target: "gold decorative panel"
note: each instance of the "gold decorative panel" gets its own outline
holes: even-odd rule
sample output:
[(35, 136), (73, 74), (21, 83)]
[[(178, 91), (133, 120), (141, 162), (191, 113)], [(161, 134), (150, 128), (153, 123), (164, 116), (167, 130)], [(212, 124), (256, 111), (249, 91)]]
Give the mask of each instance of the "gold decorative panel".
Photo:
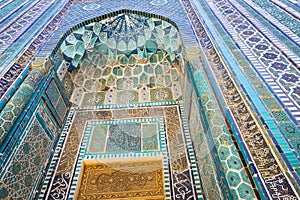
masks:
[(101, 162), (85, 161), (82, 174), (81, 182), (79, 186), (78, 199), (119, 199), (125, 200), (134, 199), (144, 199), (142, 200), (151, 199), (165, 199), (164, 187), (162, 159), (143, 159), (141, 160), (114, 162)]

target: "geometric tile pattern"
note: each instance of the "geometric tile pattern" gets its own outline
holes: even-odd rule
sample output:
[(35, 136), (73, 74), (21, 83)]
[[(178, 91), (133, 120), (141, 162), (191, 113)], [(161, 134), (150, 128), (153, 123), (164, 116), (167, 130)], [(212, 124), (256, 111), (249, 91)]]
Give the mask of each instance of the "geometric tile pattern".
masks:
[[(132, 0), (122, 1), (34, 1), (4, 0), (0, 6), (0, 53), (0, 123), (1, 147), (0, 162), (2, 171), (0, 175), (0, 198), (35, 198), (41, 188), (40, 198), (49, 199), (82, 198), (109, 198), (138, 199), (145, 198), (168, 199), (211, 198), (254, 199), (259, 196), (277, 199), (299, 199), (300, 171), (299, 153), (300, 91), (300, 48), (299, 9), (294, 1), (280, 0), (263, 1), (259, 0), (187, 0), (175, 1), (161, 0), (139, 1)], [(30, 61), (37, 55), (51, 56), (49, 68), (29, 66)], [(183, 52), (192, 45), (200, 52), (186, 62)], [(84, 106), (71, 109), (62, 133), (58, 134), (68, 112), (68, 106), (65, 97), (70, 99), (74, 106)], [(56, 152), (49, 151), (53, 148), (52, 140), (57, 142)], [(54, 74), (56, 70), (63, 89)], [(46, 176), (44, 168), (50, 166)], [(151, 167), (159, 170), (150, 171)], [(47, 156), (51, 161), (49, 166)]]
[(93, 122), (91, 126), (87, 125), (87, 128), (91, 128), (91, 136), (88, 148), (86, 153), (92, 154), (106, 152), (134, 152), (139, 151), (158, 150), (158, 123), (136, 123), (138, 122), (124, 124), (98, 125), (97, 122)]
[(132, 54), (128, 60), (127, 55), (121, 55), (121, 63), (110, 64), (104, 56), (104, 64), (101, 60), (97, 62), (93, 62), (93, 60), (100, 55), (94, 54), (90, 54), (90, 58), (84, 58), (83, 63), (78, 70), (74, 70), (70, 74), (73, 80), (73, 84), (74, 90), (71, 96), (70, 100), (74, 105), (85, 106), (99, 105), (104, 103), (115, 104), (123, 104), (137, 102), (141, 102), (174, 100), (178, 99), (181, 95), (180, 85), (178, 81), (180, 68), (177, 62), (170, 63), (168, 52), (160, 51), (145, 58), (138, 59), (139, 55)]
[[(219, 156), (220, 162), (225, 174), (225, 177), (230, 189), (230, 194), (234, 199), (247, 198), (251, 199), (256, 198), (247, 174), (246, 170), (243, 165), (240, 159), (235, 146), (231, 138), (225, 122), (221, 116), (221, 112), (216, 105), (216, 101), (213, 96), (209, 90), (209, 84), (207, 80), (205, 80), (205, 76), (202, 71), (199, 70), (193, 74), (199, 94), (202, 106), (204, 111), (206, 115), (206, 119), (209, 125), (211, 130), (211, 134), (215, 144), (214, 146), (216, 149)], [(209, 148), (213, 148), (211, 145)]]
[[(166, 20), (162, 20), (158, 18), (136, 14), (133, 11), (123, 10), (122, 13), (104, 20), (99, 21), (100, 17), (93, 20), (93, 23), (88, 23), (74, 30), (63, 38), (60, 42), (58, 47), (61, 51), (63, 58), (68, 66), (68, 71), (72, 71), (79, 66), (86, 53), (90, 58), (93, 58), (93, 63), (98, 63), (104, 66), (106, 61), (116, 61), (120, 59), (121, 64), (135, 63), (136, 59), (129, 57), (132, 54), (137, 54), (139, 59), (148, 57), (148, 53), (152, 63), (157, 61), (157, 56), (150, 56), (154, 53), (161, 49), (169, 53), (169, 58), (172, 62), (176, 59), (175, 54), (181, 52), (181, 41), (177, 30), (178, 28)], [(91, 54), (85, 52), (90, 50), (97, 51), (97, 57), (88, 55)], [(128, 58), (124, 57), (119, 57), (120, 54), (126, 54)]]
[[(211, 147), (210, 142), (207, 138), (201, 123), (198, 122), (202, 120), (199, 115), (199, 111), (195, 100), (193, 100), (191, 104), (191, 111), (188, 123), (194, 146), (194, 150), (197, 157), (198, 162), (197, 162), (201, 176), (203, 186), (204, 194), (212, 199), (219, 199), (220, 197), (224, 197), (226, 192), (224, 184), (221, 180), (223, 180), (219, 175), (217, 169), (215, 161), (215, 157), (213, 153), (213, 149)], [(185, 111), (187, 112), (186, 106)], [(196, 99), (194, 95), (194, 99)]]
[[(162, 106), (165, 103), (161, 103), (161, 106), (157, 105), (156, 107), (142, 107), (135, 109), (124, 109), (111, 106), (111, 109), (85, 109), (77, 108), (72, 113), (72, 125), (68, 129), (70, 130), (65, 141), (64, 147), (52, 185), (48, 198), (53, 199), (64, 199), (63, 192), (65, 189), (58, 181), (62, 179), (68, 183), (71, 177), (75, 177), (72, 184), (70, 192), (70, 197), (76, 196), (75, 189), (76, 181), (80, 175), (81, 166), (84, 167), (86, 161), (95, 163), (93, 159), (97, 162), (101, 159), (107, 160), (118, 158), (124, 158), (128, 157), (138, 159), (138, 157), (143, 157), (147, 159), (154, 156), (165, 155), (166, 151), (165, 141), (168, 137), (168, 147), (169, 157), (163, 156), (164, 174), (164, 181), (165, 187), (170, 187), (170, 179), (172, 187), (165, 191), (166, 198), (171, 195), (180, 199), (185, 199), (198, 196), (201, 200), (201, 189), (199, 176), (196, 165), (189, 163), (187, 155), (191, 156), (190, 159), (194, 160), (192, 152), (187, 152), (182, 130), (178, 116), (178, 108), (176, 105), (170, 106)], [(138, 136), (143, 138), (143, 140), (137, 140), (138, 144), (146, 139), (153, 140), (147, 135), (151, 134), (147, 130), (155, 127), (161, 129), (158, 137), (158, 131), (154, 134), (157, 142), (157, 136), (159, 139), (159, 148), (154, 151), (148, 146), (143, 145), (135, 147), (127, 144), (128, 140), (124, 140), (124, 134), (129, 133), (134, 137)], [(120, 140), (117, 145), (124, 144), (123, 147), (114, 148), (112, 152), (108, 146), (109, 140)], [(165, 117), (166, 125), (162, 126), (153, 120), (158, 117), (159, 118)], [(103, 142), (96, 142), (91, 143), (91, 140), (96, 138), (105, 140), (106, 147), (103, 147)], [(107, 151), (103, 152), (91, 152), (92, 147), (96, 151), (96, 147), (101, 151), (105, 149)], [(79, 160), (76, 165), (76, 169), (72, 169), (77, 156)], [(106, 133), (106, 138), (99, 135), (99, 131)], [(187, 187), (185, 193), (180, 192), (182, 187)], [(76, 134), (86, 132), (83, 138)], [(169, 170), (173, 173), (167, 176)], [(86, 122), (91, 123), (85, 127)], [(126, 120), (129, 116), (132, 120)], [(78, 148), (81, 149), (78, 156)], [(101, 161), (106, 165), (107, 161)], [(170, 167), (168, 164), (169, 159)], [(82, 145), (80, 146), (80, 140)]]
[(39, 17), (53, 4), (54, 0), (50, 1), (46, 0), (43, 0), (36, 3), (31, 7), (32, 8), (26, 11), (28, 12), (23, 13), (16, 19), (12, 25), (5, 25), (7, 26), (1, 28), (0, 33), (0, 45), (1, 45), (0, 49), (0, 53), (3, 53), (22, 33), (27, 30), (29, 25), (30, 26), (32, 21), (33, 21)]
[(60, 79), (69, 74), (72, 78), (74, 83), (74, 90), (71, 97), (71, 102), (77, 105), (91, 105), (107, 103), (130, 103), (140, 101), (160, 101), (173, 100), (172, 89), (176, 99), (181, 96), (180, 88), (177, 81), (180, 70), (182, 54), (181, 40), (176, 26), (169, 22), (146, 14), (144, 16), (136, 14), (134, 11), (124, 10), (122, 14), (118, 14), (114, 17), (107, 19), (95, 18), (93, 23), (90, 21), (80, 27), (73, 30), (63, 37), (56, 48), (61, 50), (63, 61), (57, 72)]
[(63, 122), (67, 113), (68, 109), (66, 104), (62, 96), (60, 91), (59, 90), (57, 85), (54, 80), (55, 79), (52, 79), (48, 86), (48, 87), (46, 90), (47, 97), (48, 97), (53, 107), (57, 113), (61, 122)]
[(297, 89), (300, 82), (300, 73), (297, 68), (297, 65), (290, 61), (289, 54), (283, 54), (280, 48), (266, 37), (265, 38), (264, 32), (256, 27), (256, 26), (251, 20), (251, 18), (246, 19), (243, 14), (239, 6), (235, 7), (231, 5), (231, 2), (223, 1), (215, 1), (209, 4), (216, 13), (217, 16), (223, 24), (232, 29), (229, 33), (234, 37), (239, 44), (243, 44), (244, 48), (243, 49), (246, 55), (253, 64), (253, 65), (264, 81), (273, 91), (281, 101), (290, 111), (297, 121), (300, 122), (300, 110), (299, 112), (300, 104), (300, 96), (297, 95)]
[[(287, 108), (280, 104), (280, 103), (273, 94), (273, 92), (266, 87), (264, 82), (260, 78), (256, 71), (252, 67), (241, 51), (237, 51), (238, 46), (234, 45), (237, 43), (224, 31), (220, 24), (216, 24), (216, 18), (213, 22), (217, 31), (219, 32), (235, 59), (232, 59), (232, 56), (225, 53), (226, 57), (232, 61), (236, 60), (239, 64), (235, 66), (234, 61), (230, 63), (231, 70), (236, 74), (235, 78), (242, 84), (245, 91), (249, 96), (251, 101), (258, 112), (259, 116), (262, 117), (264, 122), (271, 132), (271, 135), (273, 142), (276, 138), (275, 145), (280, 147), (278, 149), (280, 154), (288, 159), (293, 168), (294, 168), (296, 172), (300, 165), (297, 155), (300, 149), (298, 148), (300, 139), (298, 136), (300, 132), (296, 122), (290, 117)], [(210, 13), (209, 19), (213, 19), (213, 14), (205, 4), (202, 4), (205, 10), (201, 13)], [(242, 74), (245, 73), (246, 77), (244, 79)], [(229, 26), (226, 27), (230, 33)], [(222, 50), (226, 51), (225, 48), (221, 48)], [(257, 92), (259, 96), (255, 96)], [(208, 23), (206, 17), (205, 21)], [(214, 32), (215, 35), (219, 33)], [(284, 138), (288, 138), (288, 141)]]
[(11, 129), (18, 118), (22, 113), (23, 110), (33, 93), (37, 86), (39, 82), (43, 77), (44, 74), (43, 74), (42, 70), (38, 69), (33, 69), (26, 78), (25, 80), (11, 98), (10, 100), (4, 107), (0, 112), (0, 146), (2, 145), (7, 138), (8, 135)]
[(0, 198), (3, 199), (18, 199), (16, 198), (25, 199), (31, 197), (34, 193), (34, 191), (44, 164), (46, 161), (48, 156), (51, 143), (50, 139), (36, 118), (33, 118), (29, 128), (26, 135), (16, 151), (13, 156), (12, 161), (5, 171), (1, 171), (0, 188)]
[[(193, 76), (194, 81), (190, 78), (192, 72), (186, 74), (182, 84), (183, 92), (184, 90), (183, 99), (184, 112), (187, 116), (188, 124), (193, 140), (194, 147), (193, 148), (198, 159), (198, 164), (205, 193), (208, 196), (213, 199), (217, 199), (221, 196), (225, 198), (241, 199), (245, 197), (251, 199), (257, 198), (255, 194), (257, 192), (251, 176), (247, 167), (239, 158), (238, 149), (233, 142), (239, 142), (232, 139), (226, 123), (222, 118), (222, 113), (216, 104), (217, 102), (213, 94), (213, 90), (210, 86), (209, 81), (205, 74), (204, 70), (198, 57), (200, 52), (194, 49), (188, 50), (187, 57), (194, 73)], [(217, 171), (212, 169), (223, 169)]]

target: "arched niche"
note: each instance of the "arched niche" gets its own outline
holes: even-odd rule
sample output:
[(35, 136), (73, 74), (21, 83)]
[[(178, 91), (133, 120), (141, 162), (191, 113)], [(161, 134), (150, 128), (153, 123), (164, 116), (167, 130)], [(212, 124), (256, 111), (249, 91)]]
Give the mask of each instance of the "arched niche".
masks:
[(70, 101), (75, 106), (88, 106), (100, 104), (124, 104), (138, 102), (177, 100), (181, 98), (180, 84), (179, 80), (184, 68), (183, 44), (176, 24), (164, 17), (142, 12), (129, 10), (123, 10), (112, 13), (89, 20), (77, 25), (68, 31), (62, 38), (52, 54), (52, 60), (61, 64), (57, 69), (58, 77), (62, 80), (69, 95)]

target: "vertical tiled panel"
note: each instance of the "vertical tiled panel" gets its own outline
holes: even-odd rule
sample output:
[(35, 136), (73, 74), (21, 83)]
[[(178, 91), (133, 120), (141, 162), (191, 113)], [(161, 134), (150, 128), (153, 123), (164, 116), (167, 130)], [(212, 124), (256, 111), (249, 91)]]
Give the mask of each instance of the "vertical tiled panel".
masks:
[(44, 129), (39, 122), (36, 117), (34, 117), (27, 130), (24, 138), (16, 150), (11, 162), (5, 171), (2, 171), (2, 177), (0, 180), (0, 199), (26, 199), (30, 197), (35, 188), (35, 184), (38, 182), (41, 171), (48, 157), (49, 151), (51, 145), (51, 141)]
[(51, 105), (58, 116), (61, 122), (63, 122), (66, 116), (68, 109), (63, 97), (61, 93), (62, 93), (59, 89), (54, 79), (52, 79), (48, 86), (46, 90), (46, 95), (48, 98), (51, 104)]
[(41, 118), (43, 124), (42, 124), (45, 130), (47, 128), (50, 133), (50, 135), (55, 137), (58, 134), (59, 130), (60, 130), (58, 125), (51, 114), (51, 111), (46, 107), (45, 103), (41, 100), (40, 105), (39, 103), (37, 115)]

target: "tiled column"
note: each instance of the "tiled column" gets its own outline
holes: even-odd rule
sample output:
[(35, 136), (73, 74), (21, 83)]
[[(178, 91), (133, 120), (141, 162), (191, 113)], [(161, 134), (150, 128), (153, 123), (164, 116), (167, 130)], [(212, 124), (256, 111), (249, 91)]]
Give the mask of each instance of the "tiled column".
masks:
[[(39, 58), (34, 61), (31, 65), (31, 70), (27, 77), (24, 81), (19, 88), (11, 98), (9, 102), (4, 107), (0, 114), (0, 146), (2, 146), (4, 141), (9, 135), (10, 131), (17, 119), (21, 114), (24, 108), (34, 92), (40, 82), (46, 73), (50, 68), (50, 63), (47, 58)], [(26, 112), (26, 110), (23, 111)]]

